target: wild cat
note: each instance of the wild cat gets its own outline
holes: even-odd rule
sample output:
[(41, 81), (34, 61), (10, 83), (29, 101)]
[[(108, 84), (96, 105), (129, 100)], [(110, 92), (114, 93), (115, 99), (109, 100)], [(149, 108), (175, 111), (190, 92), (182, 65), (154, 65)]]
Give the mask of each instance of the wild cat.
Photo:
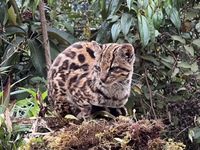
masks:
[(127, 43), (123, 44), (112, 43), (104, 44), (99, 44), (94, 41), (90, 42), (78, 42), (73, 44), (67, 48), (61, 53), (57, 56), (50, 68), (48, 74), (48, 92), (49, 100), (56, 111), (59, 115), (63, 117), (67, 114), (71, 114), (75, 115), (79, 117), (85, 117), (90, 115), (92, 106), (99, 106), (115, 108), (119, 108), (123, 107), (126, 103), (130, 94), (131, 84), (133, 72), (133, 67), (135, 60), (135, 56), (134, 49), (132, 45)]

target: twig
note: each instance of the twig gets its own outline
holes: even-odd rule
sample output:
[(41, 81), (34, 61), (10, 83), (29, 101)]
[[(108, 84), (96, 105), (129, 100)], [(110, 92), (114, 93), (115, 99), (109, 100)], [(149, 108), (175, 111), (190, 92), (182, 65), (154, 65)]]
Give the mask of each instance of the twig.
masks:
[(4, 38), (2, 37), (4, 36), (0, 36), (0, 40), (1, 39), (8, 44), (12, 45), (13, 47), (17, 47), (19, 49), (23, 51), (27, 51), (24, 49), (19, 47), (19, 46), (21, 43), (18, 45), (14, 44), (10, 42)]
[(49, 131), (51, 132), (41, 133), (37, 132), (29, 134), (31, 137), (45, 136), (48, 135), (54, 131)]
[(187, 126), (187, 127), (180, 131), (176, 136), (176, 138), (185, 131), (190, 127), (192, 126)]
[(145, 66), (144, 68), (145, 74), (145, 78), (147, 85), (149, 93), (150, 103), (151, 107), (150, 108), (152, 111), (155, 119), (157, 119), (157, 118), (153, 105), (152, 92), (151, 88), (149, 84), (149, 82), (147, 76), (147, 70)]
[(0, 40), (1, 39), (8, 44), (12, 46), (13, 46), (14, 52), (8, 56), (7, 56), (5, 60), (0, 63), (0, 66), (2, 66), (6, 61), (12, 57), (14, 53), (18, 52), (18, 48), (19, 49), (25, 52), (26, 52), (26, 50), (20, 47), (21, 42), (19, 45), (14, 44), (10, 42), (4, 38), (2, 37), (4, 36), (0, 36)]

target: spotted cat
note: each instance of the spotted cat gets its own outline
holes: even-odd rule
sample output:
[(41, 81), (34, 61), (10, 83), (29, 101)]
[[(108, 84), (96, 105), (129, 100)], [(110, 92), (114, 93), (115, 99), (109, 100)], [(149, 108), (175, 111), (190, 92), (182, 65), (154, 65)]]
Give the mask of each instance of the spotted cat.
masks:
[(99, 106), (115, 108), (119, 108), (123, 107), (126, 103), (130, 94), (132, 74), (133, 74), (133, 65), (135, 60), (134, 47), (130, 44), (118, 44), (114, 43), (104, 44), (101, 45), (96, 42), (92, 41), (93, 42), (79, 42), (75, 43), (70, 46), (57, 56), (50, 68), (48, 74), (48, 92), (49, 100), (56, 111), (59, 115), (64, 116), (69, 113), (75, 115), (79, 117), (86, 117), (90, 115), (92, 106)]

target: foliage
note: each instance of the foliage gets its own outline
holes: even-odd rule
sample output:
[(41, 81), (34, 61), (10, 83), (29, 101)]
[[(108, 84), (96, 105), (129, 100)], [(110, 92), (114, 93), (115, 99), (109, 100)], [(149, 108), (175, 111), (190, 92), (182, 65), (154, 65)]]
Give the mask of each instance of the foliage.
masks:
[[(38, 101), (40, 100), (40, 103), (47, 95), (47, 91), (41, 94), (40, 95), (39, 91), (35, 92), (35, 91), (31, 89), (21, 88), (21, 90), (15, 91), (11, 93), (10, 94), (10, 95), (18, 93), (28, 92), (31, 96), (30, 98), (26, 98), (21, 100), (18, 100), (11, 109), (11, 112), (8, 108), (2, 112), (0, 112), (0, 141), (1, 145), (0, 149), (16, 149), (19, 147), (23, 146), (24, 142), (25, 144), (24, 138), (24, 134), (26, 134), (31, 131), (31, 126), (27, 125), (23, 125), (13, 124), (11, 121), (11, 117), (19, 118), (22, 117), (34, 117), (38, 116), (40, 109)], [(1, 105), (1, 107), (1, 108), (5, 108), (3, 106), (5, 105)], [(7, 100), (6, 100), (4, 101), (9, 101)], [(8, 107), (8, 106), (4, 106), (6, 107)]]
[[(45, 93), (40, 93), (40, 91), (36, 91), (32, 89), (20, 88), (20, 90), (15, 90), (14, 92), (10, 92), (12, 87), (18, 83), (15, 83), (11, 85), (10, 82), (10, 78), (9, 78), (4, 89), (0, 94), (1, 105), (0, 106), (0, 142), (1, 144), (0, 149), (16, 149), (24, 144), (24, 139), (23, 139), (25, 132), (26, 134), (31, 131), (31, 126), (14, 124), (12, 123), (11, 118), (30, 117), (34, 117), (38, 116), (40, 110), (41, 102), (45, 99), (47, 95), (47, 91), (43, 92)], [(22, 94), (26, 92), (31, 96), (28, 98), (20, 99), (16, 102), (14, 102), (14, 104), (10, 102), (10, 97), (16, 94)], [(19, 82), (22, 81), (21, 79)]]
[[(26, 76), (26, 77), (39, 76), (46, 77), (45, 63), (44, 50), (42, 43), (40, 23), (38, 12), (36, 9), (39, 1), (21, 1), (21, 7), (17, 8), (15, 1), (2, 1), (1, 7), (4, 7), (4, 15), (0, 15), (1, 25), (0, 43), (1, 48), (0, 52), (1, 60), (1, 65), (0, 63), (1, 68), (4, 67), (10, 66), (11, 72), (15, 72), (14, 80), (18, 80)], [(71, 44), (77, 40), (69, 33), (65, 33), (61, 32), (57, 29), (49, 27), (48, 32), (50, 37), (51, 52), (54, 59), (58, 53), (63, 49), (62, 45), (66, 47), (69, 44)], [(4, 80), (6, 78), (3, 76)]]
[(29, 98), (21, 99), (20, 99), (16, 102), (14, 107), (13, 108), (11, 112), (12, 112), (12, 116), (19, 117), (37, 117), (39, 113), (40, 109), (41, 103), (43, 103), (43, 101), (47, 96), (47, 91), (46, 91), (42, 93), (38, 90), (39, 91), (36, 91), (33, 89), (20, 88), (20, 90), (17, 90), (11, 94), (22, 93), (27, 92), (30, 96)]
[(15, 124), (14, 126), (12, 123), (9, 115), (9, 111), (7, 110), (4, 115), (2, 113), (0, 116), (0, 140), (1, 146), (0, 144), (0, 149), (9, 149), (18, 150), (16, 149), (24, 144), (23, 134), (28, 132), (29, 130), (30, 132), (30, 127), (20, 125), (20, 126)]

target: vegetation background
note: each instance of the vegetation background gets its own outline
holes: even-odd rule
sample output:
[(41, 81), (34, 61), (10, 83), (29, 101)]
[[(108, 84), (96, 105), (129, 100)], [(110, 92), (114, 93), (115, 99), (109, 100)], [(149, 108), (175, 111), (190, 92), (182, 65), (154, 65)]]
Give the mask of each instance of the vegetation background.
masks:
[[(138, 119), (144, 118), (153, 119), (157, 119), (161, 118), (167, 127), (163, 135), (164, 138), (173, 138), (181, 141), (187, 145), (187, 149), (200, 149), (200, 74), (199, 70), (200, 60), (200, 2), (196, 0), (92, 0), (45, 0), (45, 6), (44, 8), (48, 26), (47, 30), (49, 39), (51, 57), (52, 61), (61, 51), (74, 42), (86, 40), (89, 41), (94, 40), (100, 43), (116, 42), (121, 43), (127, 42), (134, 45), (136, 53), (136, 61), (130, 100), (127, 105), (130, 114), (134, 115)], [(45, 100), (47, 96), (46, 81), (46, 69), (45, 52), (42, 37), (40, 14), (38, 7), (40, 0), (0, 0), (0, 98), (0, 149), (14, 149), (19, 147), (23, 142), (23, 134), (30, 131), (30, 127), (18, 125), (12, 125), (11, 121), (8, 116), (13, 118), (24, 117), (24, 118), (37, 117), (41, 109), (45, 104)]]

